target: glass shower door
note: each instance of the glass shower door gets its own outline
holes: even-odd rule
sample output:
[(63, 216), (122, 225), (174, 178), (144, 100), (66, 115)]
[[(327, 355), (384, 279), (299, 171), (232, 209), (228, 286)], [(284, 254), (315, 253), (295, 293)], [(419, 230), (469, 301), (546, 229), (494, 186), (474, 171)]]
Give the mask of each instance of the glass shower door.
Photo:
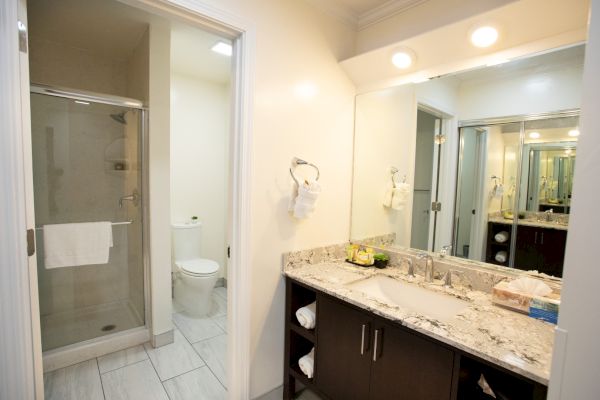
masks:
[[(144, 262), (142, 242), (142, 111), (138, 109), (36, 93), (31, 93), (33, 168), (39, 296), (43, 351), (49, 350), (145, 325), (144, 282)], [(44, 225), (98, 221), (112, 222), (112, 242), (107, 263), (64, 266), (46, 264), (46, 253), (55, 249), (44, 249)]]

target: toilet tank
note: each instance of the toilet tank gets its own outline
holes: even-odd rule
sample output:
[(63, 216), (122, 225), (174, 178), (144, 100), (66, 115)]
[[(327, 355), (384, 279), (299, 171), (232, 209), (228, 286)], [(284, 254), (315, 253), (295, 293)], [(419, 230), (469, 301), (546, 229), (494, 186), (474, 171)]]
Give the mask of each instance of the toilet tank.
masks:
[(172, 226), (172, 239), (174, 260), (179, 261), (200, 258), (201, 238), (201, 223), (174, 223)]

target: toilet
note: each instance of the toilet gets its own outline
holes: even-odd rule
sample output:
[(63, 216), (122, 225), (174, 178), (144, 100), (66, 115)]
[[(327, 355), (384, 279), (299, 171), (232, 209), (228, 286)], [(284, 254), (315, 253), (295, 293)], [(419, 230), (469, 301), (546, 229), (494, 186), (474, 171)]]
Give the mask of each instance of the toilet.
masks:
[(174, 298), (184, 309), (187, 314), (200, 317), (209, 313), (211, 306), (211, 295), (218, 277), (219, 265), (216, 261), (200, 257), (201, 233), (201, 223), (196, 222), (178, 223), (172, 225), (174, 287)]

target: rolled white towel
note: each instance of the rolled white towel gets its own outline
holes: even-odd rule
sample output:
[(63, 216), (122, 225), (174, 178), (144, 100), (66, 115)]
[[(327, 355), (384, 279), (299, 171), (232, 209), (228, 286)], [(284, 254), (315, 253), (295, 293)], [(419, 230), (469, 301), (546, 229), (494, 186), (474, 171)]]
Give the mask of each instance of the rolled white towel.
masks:
[(309, 353), (299, 359), (298, 364), (301, 370), (309, 379), (313, 379), (314, 369), (314, 346)]
[(296, 317), (301, 326), (307, 329), (311, 329), (315, 328), (316, 322), (316, 301), (306, 306), (299, 308), (296, 312)]
[(500, 251), (496, 253), (495, 257), (494, 257), (496, 261), (502, 263), (506, 262), (507, 258), (507, 252), (505, 251)]
[(501, 231), (494, 236), (495, 241), (499, 243), (503, 243), (507, 241), (509, 237), (509, 236), (508, 232), (504, 231)]
[(391, 208), (397, 210), (403, 210), (408, 200), (411, 191), (409, 183), (400, 183), (397, 187), (393, 189), (392, 194)]

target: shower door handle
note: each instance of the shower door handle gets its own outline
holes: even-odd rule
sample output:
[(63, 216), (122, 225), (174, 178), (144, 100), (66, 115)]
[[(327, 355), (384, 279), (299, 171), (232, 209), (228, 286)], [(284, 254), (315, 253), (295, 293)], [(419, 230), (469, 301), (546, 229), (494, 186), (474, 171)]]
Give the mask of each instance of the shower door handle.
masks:
[(134, 189), (131, 195), (128, 195), (120, 197), (119, 202), (119, 208), (123, 208), (123, 201), (127, 200), (128, 201), (132, 201), (133, 205), (137, 207), (139, 202), (139, 194), (137, 190), (138, 189)]

